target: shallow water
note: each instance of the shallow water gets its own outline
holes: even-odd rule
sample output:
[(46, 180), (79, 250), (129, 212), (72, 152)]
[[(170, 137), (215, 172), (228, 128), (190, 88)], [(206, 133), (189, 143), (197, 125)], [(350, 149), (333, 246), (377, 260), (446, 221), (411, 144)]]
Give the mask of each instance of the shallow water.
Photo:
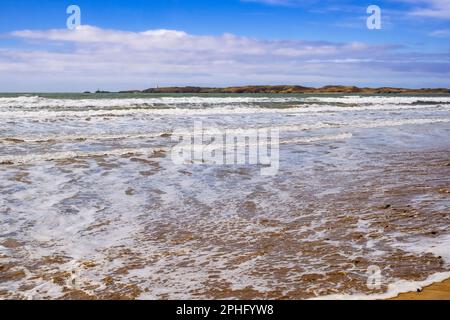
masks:
[[(0, 98), (0, 297), (29, 299), (54, 298), (273, 298), (310, 298), (328, 296), (338, 297), (394, 294), (405, 284), (400, 280), (417, 281), (445, 276), (450, 270), (450, 96), (281, 96), (171, 95), (122, 96), (112, 95), (44, 95), (38, 96), (8, 95)], [(171, 159), (172, 133), (176, 130), (191, 131), (195, 120), (201, 120), (205, 126), (224, 129), (275, 128), (280, 131), (280, 169), (276, 176), (261, 176), (259, 166), (247, 165), (216, 166), (203, 164), (175, 165)], [(374, 265), (381, 271), (381, 288), (367, 287), (368, 272)]]

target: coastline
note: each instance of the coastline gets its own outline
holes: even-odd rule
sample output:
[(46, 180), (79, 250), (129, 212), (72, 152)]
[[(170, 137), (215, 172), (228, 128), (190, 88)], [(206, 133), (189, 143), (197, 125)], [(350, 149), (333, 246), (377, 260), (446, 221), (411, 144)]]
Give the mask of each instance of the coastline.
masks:
[[(135, 90), (119, 91), (119, 93), (144, 93), (173, 94), (177, 93), (188, 94), (214, 93), (217, 94), (450, 94), (450, 89), (446, 88), (422, 88), (418, 89), (386, 87), (373, 88), (365, 87), (361, 88), (356, 86), (330, 85), (318, 88), (308, 87), (296, 85), (250, 85), (248, 86), (238, 86), (218, 88), (214, 87), (195, 87), (191, 86), (183, 87), (163, 87), (151, 88), (143, 90)], [(98, 91), (95, 93), (109, 93), (106, 91)]]
[(450, 300), (450, 278), (441, 282), (437, 282), (431, 285), (425, 287), (419, 292), (412, 292), (402, 293), (395, 297), (388, 300)]
[(323, 296), (310, 299), (311, 300), (450, 300), (450, 272), (440, 272), (442, 273), (437, 273), (430, 276), (425, 280), (421, 281), (414, 281), (400, 280), (389, 285), (387, 291), (381, 294), (365, 295), (366, 294), (350, 295), (339, 295), (341, 294)]

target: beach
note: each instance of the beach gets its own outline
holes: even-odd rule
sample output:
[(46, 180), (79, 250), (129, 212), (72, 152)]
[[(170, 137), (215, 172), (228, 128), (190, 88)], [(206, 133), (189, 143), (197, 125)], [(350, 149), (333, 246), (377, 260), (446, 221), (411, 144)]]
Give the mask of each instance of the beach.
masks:
[[(449, 95), (419, 95), (187, 94), (56, 94), (0, 96), (0, 299), (387, 299), (423, 286), (423, 292), (400, 295), (400, 299), (448, 298), (450, 271), (450, 99)], [(228, 140), (219, 141), (222, 135), (233, 137), (233, 157), (218, 157), (222, 153), (205, 154)], [(245, 154), (260, 149), (261, 136), (270, 136), (265, 162)], [(179, 152), (199, 139), (207, 147), (189, 149), (181, 157)]]
[(397, 297), (391, 300), (450, 300), (450, 280), (446, 280), (446, 281), (439, 283), (434, 284), (430, 286), (426, 287), (420, 292), (416, 292), (406, 293), (402, 294)]

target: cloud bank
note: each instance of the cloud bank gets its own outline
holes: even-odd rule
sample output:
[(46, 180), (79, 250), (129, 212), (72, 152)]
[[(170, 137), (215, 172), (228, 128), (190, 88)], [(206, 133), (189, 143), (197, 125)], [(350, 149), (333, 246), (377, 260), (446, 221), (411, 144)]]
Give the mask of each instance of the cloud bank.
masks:
[(174, 30), (150, 30), (142, 32), (130, 32), (118, 30), (109, 30), (87, 25), (74, 30), (59, 29), (51, 30), (25, 30), (12, 32), (9, 37), (27, 42), (26, 50), (16, 47), (0, 49), (0, 91), (9, 91), (19, 87), (23, 91), (73, 91), (103, 89), (111, 90), (132, 89), (141, 89), (153, 86), (181, 85), (219, 86), (253, 84), (299, 84), (304, 85), (349, 84), (373, 86), (407, 86), (412, 87), (439, 86), (450, 87), (450, 53), (437, 54), (409, 52), (404, 48), (392, 45), (373, 45), (357, 42), (340, 43), (303, 41), (275, 41), (261, 40), (227, 34), (219, 36), (194, 35)]

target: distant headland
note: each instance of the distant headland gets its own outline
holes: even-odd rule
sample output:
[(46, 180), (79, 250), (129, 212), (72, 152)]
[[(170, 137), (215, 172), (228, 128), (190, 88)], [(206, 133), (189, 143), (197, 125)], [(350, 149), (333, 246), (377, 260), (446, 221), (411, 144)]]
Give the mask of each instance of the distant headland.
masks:
[(240, 86), (219, 88), (211, 87), (196, 87), (192, 86), (182, 87), (165, 87), (151, 88), (144, 90), (136, 90), (120, 91), (120, 93), (152, 93), (169, 94), (173, 93), (196, 94), (208, 93), (225, 94), (450, 94), (450, 89), (444, 88), (431, 88), (413, 89), (386, 87), (374, 88), (350, 86), (331, 85), (318, 88), (290, 85), (277, 85), (275, 86)]

